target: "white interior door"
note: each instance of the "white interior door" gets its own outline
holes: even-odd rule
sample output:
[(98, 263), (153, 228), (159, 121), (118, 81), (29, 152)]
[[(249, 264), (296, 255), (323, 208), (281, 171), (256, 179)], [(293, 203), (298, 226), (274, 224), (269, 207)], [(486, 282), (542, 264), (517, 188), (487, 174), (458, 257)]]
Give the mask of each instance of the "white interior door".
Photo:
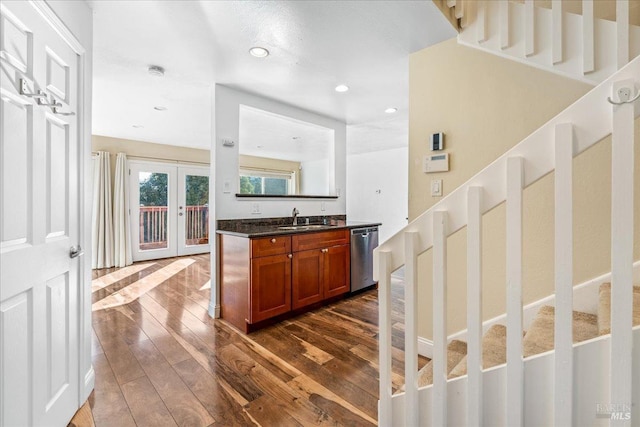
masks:
[(177, 166), (158, 163), (137, 161), (129, 161), (130, 171), (130, 215), (133, 261), (173, 257), (178, 255), (177, 244), (177, 207), (176, 203), (177, 179)]
[[(81, 181), (78, 158), (79, 146), (78, 116), (65, 114), (78, 112), (78, 69), (79, 57), (30, 3), (3, 1), (0, 6), (0, 276), (0, 426), (66, 425), (78, 407), (79, 389), (79, 329), (78, 325), (79, 301), (79, 264), (77, 247), (79, 235), (79, 193)], [(44, 95), (39, 98), (28, 95), (41, 90)]]
[(178, 166), (178, 256), (209, 252), (209, 242), (209, 167), (190, 167)]

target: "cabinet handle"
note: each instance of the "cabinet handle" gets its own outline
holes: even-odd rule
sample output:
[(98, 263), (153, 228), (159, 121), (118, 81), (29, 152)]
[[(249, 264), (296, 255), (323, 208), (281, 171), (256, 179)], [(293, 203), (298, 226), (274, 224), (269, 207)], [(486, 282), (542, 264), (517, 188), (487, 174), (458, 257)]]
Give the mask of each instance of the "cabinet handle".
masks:
[(327, 253), (328, 251), (328, 249), (324, 248), (326, 249), (322, 249), (321, 252), (323, 253)]
[(291, 254), (289, 254), (287, 255), (290, 260), (293, 256), (292, 254)]
[(270, 241), (272, 242), (270, 243), (276, 243), (276, 239), (274, 238), (273, 237)]

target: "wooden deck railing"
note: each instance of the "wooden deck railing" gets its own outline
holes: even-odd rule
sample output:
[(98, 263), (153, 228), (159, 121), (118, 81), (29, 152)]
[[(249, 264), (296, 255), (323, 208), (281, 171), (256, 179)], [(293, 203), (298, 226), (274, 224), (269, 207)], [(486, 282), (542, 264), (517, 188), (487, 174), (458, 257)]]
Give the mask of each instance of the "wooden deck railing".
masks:
[[(168, 206), (141, 206), (139, 216), (139, 240), (141, 249), (150, 249), (166, 247), (168, 228)], [(191, 245), (204, 244), (208, 243), (208, 236), (209, 232), (208, 227), (209, 216), (208, 206), (186, 206), (184, 211), (185, 219), (185, 237), (187, 245)]]

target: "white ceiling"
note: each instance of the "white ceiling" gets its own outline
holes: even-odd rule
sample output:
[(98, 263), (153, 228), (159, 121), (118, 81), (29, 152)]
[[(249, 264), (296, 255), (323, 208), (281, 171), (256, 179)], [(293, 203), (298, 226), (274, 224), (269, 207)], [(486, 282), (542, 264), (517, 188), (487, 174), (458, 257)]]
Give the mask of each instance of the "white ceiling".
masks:
[[(89, 2), (94, 11), (94, 51), (93, 134), (190, 147), (209, 148), (211, 129), (210, 119), (211, 87), (217, 83), (254, 93), (343, 121), (348, 124), (348, 152), (353, 153), (407, 146), (408, 88), (408, 54), (454, 36), (455, 32), (431, 1), (107, 1), (94, 0)], [(247, 51), (254, 46), (263, 46), (271, 52), (269, 57), (262, 59), (251, 57)], [(149, 65), (160, 65), (166, 69), (165, 77), (153, 77), (146, 72)], [(333, 87), (344, 83), (351, 88), (347, 93), (336, 93)], [(398, 113), (391, 115), (383, 113), (387, 107), (398, 107)], [(165, 106), (167, 111), (155, 111), (154, 106)]]
[(276, 159), (300, 162), (327, 159), (332, 151), (332, 145), (334, 141), (334, 130), (254, 108), (241, 104), (239, 118), (240, 126), (239, 137), (240, 143), (239, 150), (240, 154)]

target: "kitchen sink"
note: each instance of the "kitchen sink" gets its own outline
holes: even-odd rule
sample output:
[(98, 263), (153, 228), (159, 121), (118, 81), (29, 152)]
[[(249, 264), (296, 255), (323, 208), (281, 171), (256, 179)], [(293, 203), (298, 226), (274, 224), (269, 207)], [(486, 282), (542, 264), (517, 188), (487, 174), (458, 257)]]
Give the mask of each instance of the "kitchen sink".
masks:
[(318, 224), (316, 225), (306, 225), (288, 226), (284, 226), (278, 227), (278, 229), (283, 230), (290, 230), (294, 231), (299, 230), (309, 230), (327, 228), (331, 227), (331, 225), (326, 225)]

